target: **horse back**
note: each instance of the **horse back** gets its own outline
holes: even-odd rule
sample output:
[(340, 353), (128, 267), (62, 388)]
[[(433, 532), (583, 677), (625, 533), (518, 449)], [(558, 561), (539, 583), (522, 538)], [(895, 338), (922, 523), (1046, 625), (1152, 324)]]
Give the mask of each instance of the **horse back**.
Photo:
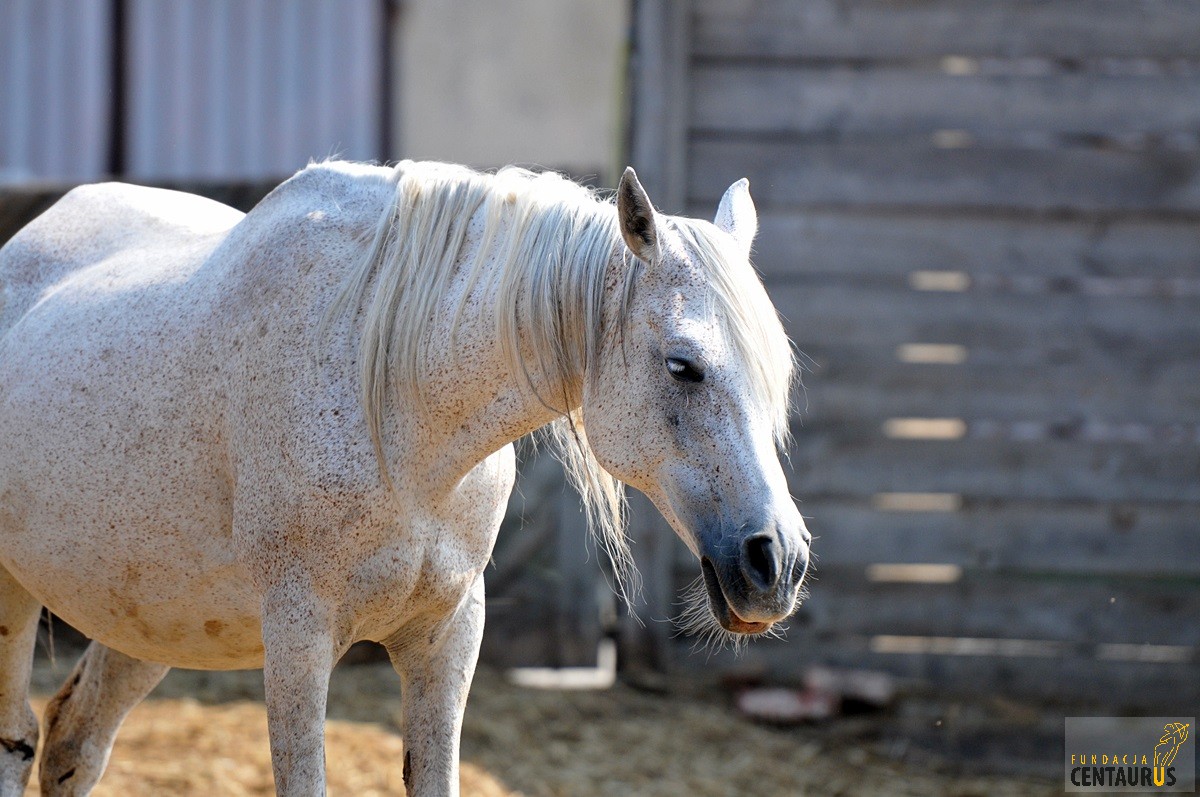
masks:
[(14, 325), (41, 296), (74, 273), (123, 252), (176, 246), (229, 231), (245, 215), (221, 203), (177, 191), (116, 183), (80, 185), (20, 231), (0, 250), (0, 336)]

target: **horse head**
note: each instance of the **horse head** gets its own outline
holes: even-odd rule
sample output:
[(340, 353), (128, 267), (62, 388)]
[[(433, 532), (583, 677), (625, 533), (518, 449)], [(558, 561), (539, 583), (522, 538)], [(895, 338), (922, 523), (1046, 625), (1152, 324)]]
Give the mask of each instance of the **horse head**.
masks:
[(746, 179), (733, 184), (722, 198), (714, 223), (658, 214), (632, 169), (627, 169), (617, 192), (617, 216), (622, 236), (635, 261), (612, 342), (585, 385), (582, 412), (591, 449), (607, 471), (647, 495), (698, 559), (701, 573), (696, 592), (708, 604), (694, 630), (721, 632), (743, 635), (764, 634), (796, 608), (809, 560), (810, 534), (788, 491), (778, 454), (787, 437), (787, 415), (794, 370), (793, 352), (777, 314), (748, 258), (758, 222)]

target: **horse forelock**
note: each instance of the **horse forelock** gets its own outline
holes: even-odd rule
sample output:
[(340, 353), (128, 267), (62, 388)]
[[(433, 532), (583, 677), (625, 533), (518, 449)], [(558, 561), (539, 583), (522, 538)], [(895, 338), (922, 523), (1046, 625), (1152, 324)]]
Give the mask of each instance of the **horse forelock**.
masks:
[(769, 416), (777, 445), (784, 449), (789, 438), (789, 417), (798, 369), (795, 351), (757, 273), (743, 254), (738, 252), (731, 237), (707, 222), (683, 217), (669, 217), (670, 228), (679, 235), (687, 254), (707, 279), (712, 311), (743, 368), (749, 391), (757, 407)]

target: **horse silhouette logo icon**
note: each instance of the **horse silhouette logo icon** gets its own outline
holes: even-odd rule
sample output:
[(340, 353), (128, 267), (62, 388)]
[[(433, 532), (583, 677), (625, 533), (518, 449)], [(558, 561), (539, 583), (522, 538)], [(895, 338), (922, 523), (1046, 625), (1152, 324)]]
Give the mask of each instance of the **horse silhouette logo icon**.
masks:
[(1181, 746), (1187, 741), (1190, 723), (1170, 722), (1164, 725), (1163, 734), (1154, 748), (1153, 763), (1153, 781), (1156, 786), (1162, 786), (1166, 784), (1167, 769), (1172, 765)]

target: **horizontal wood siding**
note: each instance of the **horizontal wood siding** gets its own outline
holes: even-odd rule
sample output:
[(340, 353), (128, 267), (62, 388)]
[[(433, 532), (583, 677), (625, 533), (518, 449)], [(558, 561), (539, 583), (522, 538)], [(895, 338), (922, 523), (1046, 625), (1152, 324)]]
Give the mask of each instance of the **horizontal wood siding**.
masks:
[[(1130, 440), (1179, 439), (1186, 429), (1194, 434), (1200, 415), (1200, 388), (1194, 375), (1200, 354), (1200, 340), (1173, 356), (1150, 357), (1135, 350), (1136, 341), (1111, 353), (1089, 346), (1041, 351), (1033, 349), (1010, 354), (1001, 348), (971, 348), (970, 359), (959, 365), (896, 362), (895, 352), (845, 345), (803, 349), (816, 360), (805, 380), (810, 386), (801, 402), (805, 408), (796, 425), (796, 434), (803, 436), (829, 426), (871, 422), (882, 417), (958, 417), (1012, 423), (1036, 419), (1061, 439)], [(967, 425), (967, 435), (986, 436), (996, 433), (993, 427)], [(1100, 420), (1120, 418), (1119, 426)]]
[[(761, 220), (754, 259), (808, 367), (791, 449), (790, 485), (816, 537), (817, 578), (784, 643), (754, 644), (741, 660), (688, 656), (686, 641), (674, 643), (674, 666), (764, 669), (793, 680), (811, 663), (882, 667), (940, 690), (987, 690), (1163, 709), (1200, 696), (1200, 640), (1194, 622), (1200, 587), (1200, 5), (1182, 0), (1064, 0), (963, 3), (946, 0), (697, 0), (671, 41), (687, 41), (685, 93), (673, 106), (685, 119), (683, 184), (688, 212), (707, 217), (730, 182), (748, 176)], [(699, 572), (686, 549), (677, 544), (668, 579), (679, 588)]]
[(886, 207), (945, 212), (967, 208), (1043, 212), (1200, 212), (1200, 152), (1176, 150), (1128, 151), (1079, 146), (1042, 149), (990, 145), (940, 149), (926, 142), (900, 141), (818, 143), (698, 136), (690, 144), (689, 199), (714, 205), (736, 176), (748, 177), (758, 200), (769, 206), (801, 208), (816, 205)]
[(952, 75), (937, 66), (921, 69), (890, 66), (874, 69), (709, 64), (697, 65), (691, 85), (693, 123), (698, 130), (776, 135), (857, 134), (895, 133), (925, 135), (939, 131), (966, 131), (980, 137), (1017, 136), (1035, 131), (1063, 134), (1127, 135), (1137, 133), (1169, 133), (1200, 129), (1200, 86), (1194, 76), (1162, 70), (1160, 74), (1064, 74), (1049, 64), (1034, 73)]
[[(993, 275), (1008, 277), (1039, 276), (1058, 280), (1091, 278), (1140, 279), (1200, 279), (1200, 226), (1190, 219), (1178, 220), (1134, 214), (1053, 219), (1037, 215), (993, 211), (969, 212), (960, 208), (944, 216), (915, 215), (909, 208), (890, 213), (857, 207), (826, 210), (806, 208), (803, 213), (760, 206), (760, 224), (754, 263), (769, 280), (828, 274), (859, 278), (889, 276), (905, 277), (917, 270), (963, 270), (974, 276)], [(693, 205), (695, 215), (707, 214), (709, 205)]]
[(902, 281), (856, 284), (849, 280), (779, 282), (772, 285), (771, 296), (791, 323), (793, 335), (801, 349), (814, 343), (891, 344), (886, 352), (894, 356), (894, 345), (920, 341), (957, 343), (985, 348), (996, 346), (1009, 350), (1090, 346), (1102, 354), (1109, 339), (1124, 354), (1131, 345), (1159, 346), (1168, 351), (1178, 345), (1192, 352), (1200, 329), (1200, 314), (1196, 310), (1198, 296), (1095, 296), (1072, 293), (1028, 293), (976, 290), (949, 292), (912, 290)]
[[(812, 496), (906, 492), (951, 492), (977, 499), (1147, 503), (1170, 502), (1200, 503), (1200, 458), (1195, 440), (1175, 445), (974, 439), (951, 441), (900, 440), (886, 439), (880, 424), (801, 433), (792, 458), (797, 472), (792, 481), (797, 496)], [(821, 532), (822, 521), (815, 508), (810, 507), (816, 532)], [(1195, 552), (1184, 548), (1176, 553), (1184, 557)]]
[[(1021, 500), (991, 501), (974, 497), (953, 512), (888, 512), (873, 506), (870, 500), (825, 498), (820, 502), (820, 522), (830, 530), (820, 535), (815, 594), (829, 589), (836, 596), (841, 584), (830, 582), (833, 565), (861, 567), (880, 562), (913, 564), (928, 562), (946, 563), (980, 571), (1087, 576), (1195, 576), (1195, 560), (1179, 555), (1195, 544), (1194, 507), (1184, 503), (1148, 503), (1037, 501), (1025, 496)], [(808, 515), (807, 500), (800, 507)]]
[(1187, 621), (1200, 611), (1200, 592), (1188, 580), (1152, 580), (1075, 575), (1051, 575), (967, 570), (960, 581), (950, 584), (872, 583), (857, 568), (822, 568), (822, 581), (837, 579), (838, 588), (812, 597), (794, 619), (795, 627), (817, 635), (901, 636), (1040, 641), (1044, 651), (1094, 651), (1098, 645), (1137, 644), (1195, 648), (1200, 642), (1200, 624)]
[(1025, 0), (993, 0), (965, 5), (959, 0), (747, 0), (696, 0), (692, 34), (695, 55), (702, 57), (765, 59), (827, 59), (853, 62), (963, 55), (1001, 58), (1044, 57), (1060, 59), (1131, 58), (1200, 58), (1200, 6), (1190, 0), (1053, 0), (1044, 3)]

